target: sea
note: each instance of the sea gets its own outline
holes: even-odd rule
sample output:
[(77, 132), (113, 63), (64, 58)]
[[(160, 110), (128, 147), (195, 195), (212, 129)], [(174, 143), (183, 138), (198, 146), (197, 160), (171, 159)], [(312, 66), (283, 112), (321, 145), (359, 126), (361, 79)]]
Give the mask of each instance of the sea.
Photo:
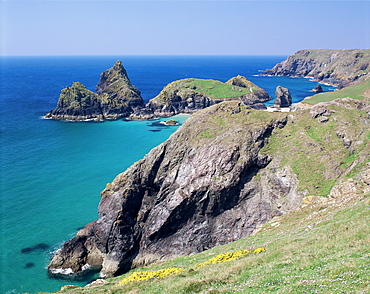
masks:
[[(101, 192), (109, 182), (177, 130), (179, 126), (166, 126), (157, 123), (165, 119), (150, 121), (130, 121), (124, 120), (100, 122), (73, 122), (44, 119), (44, 115), (55, 107), (61, 90), (77, 81), (94, 91), (101, 73), (114, 65), (117, 60), (122, 60), (131, 81), (141, 92), (146, 101), (156, 96), (164, 86), (173, 81), (184, 78), (198, 78), (219, 80), (224, 82), (237, 75), (242, 75), (264, 89), (273, 97), (277, 85), (289, 88), (295, 103), (312, 94), (311, 90), (318, 84), (305, 78), (274, 77), (258, 76), (260, 72), (284, 60), (286, 56), (74, 56), (43, 57), (1, 57), (0, 112), (1, 179), (0, 210), (0, 293), (29, 293), (58, 291), (62, 285), (71, 284), (84, 286), (97, 276), (78, 281), (60, 280), (48, 277), (46, 268), (53, 253), (82, 227), (97, 218), (97, 209)], [(189, 115), (179, 115), (174, 117), (181, 125)], [(322, 85), (324, 91), (333, 91), (334, 87)]]

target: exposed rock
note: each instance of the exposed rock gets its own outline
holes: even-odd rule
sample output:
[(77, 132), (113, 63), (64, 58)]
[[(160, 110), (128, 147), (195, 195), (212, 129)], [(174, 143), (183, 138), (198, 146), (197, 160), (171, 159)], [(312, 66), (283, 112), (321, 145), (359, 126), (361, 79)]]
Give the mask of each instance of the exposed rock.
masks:
[(261, 103), (256, 103), (250, 106), (250, 107), (257, 110), (266, 110), (267, 108), (265, 104)]
[(163, 123), (168, 126), (175, 126), (179, 124), (176, 120), (170, 119), (172, 120), (164, 121)]
[(291, 106), (292, 102), (292, 98), (290, 93), (288, 89), (281, 86), (277, 86), (275, 93), (276, 99), (275, 97), (274, 106), (277, 107), (287, 107)]
[(329, 118), (327, 117), (319, 117), (318, 122), (321, 123), (325, 123), (329, 121)]
[[(101, 277), (108, 277), (119, 274), (133, 267), (198, 252), (242, 238), (252, 233), (259, 225), (300, 206), (309, 190), (312, 196), (320, 188), (326, 187), (356, 166), (369, 160), (370, 148), (364, 142), (369, 135), (369, 106), (366, 102), (344, 99), (312, 107), (319, 109), (336, 109), (332, 114), (332, 125), (322, 124), (318, 132), (316, 116), (312, 117), (310, 109), (292, 114), (272, 113), (254, 110), (237, 101), (224, 102), (199, 111), (190, 117), (171, 137), (114, 179), (102, 193), (99, 208), (99, 218), (79, 231), (77, 236), (66, 242), (56, 254), (48, 267), (50, 274), (60, 273), (79, 274), (90, 266), (101, 267)], [(349, 167), (345, 162), (349, 157), (345, 144), (337, 144), (339, 130), (342, 137), (352, 140), (351, 147), (357, 158)], [(334, 144), (330, 144), (319, 136), (323, 134), (332, 138)], [(306, 177), (308, 168), (316, 173), (313, 178)], [(350, 115), (351, 123), (346, 123), (345, 113)], [(357, 109), (362, 112), (357, 114), (351, 109)], [(313, 187), (307, 187), (308, 182), (313, 183)], [(327, 113), (321, 110), (315, 113)], [(370, 181), (368, 175), (363, 178)], [(305, 162), (302, 168), (301, 159)]]
[(155, 115), (163, 117), (173, 116), (179, 113), (192, 113), (196, 111), (224, 101), (235, 100), (242, 101), (248, 105), (265, 102), (271, 99), (265, 91), (247, 80), (243, 76), (238, 76), (225, 83), (213, 80), (193, 79), (184, 79), (173, 82), (169, 84), (154, 98), (150, 100), (146, 106), (148, 109), (152, 110)]
[(57, 107), (49, 112), (45, 117), (60, 120), (75, 120), (79, 121), (90, 120), (103, 120), (103, 115), (100, 103), (101, 98), (96, 94), (86, 88), (85, 86), (78, 82), (74, 82), (71, 87), (67, 87), (61, 91), (58, 101)]
[(100, 95), (106, 94), (107, 96), (102, 102), (101, 106), (104, 117), (108, 119), (114, 119), (126, 117), (132, 113), (135, 109), (144, 107), (144, 101), (139, 90), (131, 84), (126, 71), (123, 66), (121, 61), (117, 61), (113, 67), (103, 72), (100, 77), (100, 80), (96, 88), (96, 92)]
[(107, 119), (112, 120), (127, 117), (137, 109), (144, 106), (144, 102), (140, 95), (140, 91), (135, 88), (131, 83), (123, 66), (121, 61), (117, 61), (114, 66), (101, 74), (100, 81), (97, 87), (97, 94), (89, 90), (79, 82), (75, 82), (71, 87), (67, 87), (61, 92), (56, 109), (50, 111), (45, 117), (60, 120), (68, 120), (79, 121), (92, 120), (99, 121)]
[(319, 93), (323, 92), (322, 86), (319, 84), (314, 88), (313, 87), (312, 92)]
[(275, 65), (272, 69), (268, 69), (261, 75), (284, 76), (288, 76), (309, 77), (315, 80), (332, 84), (337, 86), (340, 88), (361, 82), (369, 78), (370, 74), (369, 57), (370, 59), (370, 49), (350, 49), (340, 50), (318, 49), (311, 49), (307, 50), (300, 50), (290, 56), (284, 61)]
[[(118, 176), (102, 193), (102, 199), (99, 205), (99, 219), (85, 227), (76, 237), (65, 243), (49, 265), (49, 271), (58, 268), (72, 268), (75, 274), (88, 262), (90, 251), (85, 244), (95, 244), (103, 259), (101, 276), (112, 276), (131, 267), (186, 254), (197, 252), (239, 239), (251, 233), (258, 224), (295, 207), (293, 199), (300, 198), (296, 191), (297, 179), (290, 169), (275, 168), (273, 173), (269, 173), (258, 180), (254, 177), (258, 170), (265, 167), (271, 160), (268, 156), (258, 153), (273, 130), (284, 126), (287, 120), (283, 114), (275, 119), (267, 119), (262, 124), (254, 120), (248, 108), (237, 102), (229, 102), (215, 105), (198, 113), (186, 121), (181, 132), (176, 132), (166, 142), (155, 148), (143, 159)], [(203, 134), (198, 127), (193, 127), (215, 116), (228, 121), (232, 116), (232, 128), (224, 129), (220, 135)], [(276, 193), (285, 195), (286, 202), (274, 198)], [(250, 116), (250, 122), (246, 124), (241, 123)], [(270, 189), (273, 181), (274, 190)], [(234, 112), (237, 107), (240, 111)]]
[(151, 109), (143, 108), (139, 108), (141, 109), (136, 109), (134, 113), (133, 113), (127, 118), (130, 120), (151, 120), (158, 119), (158, 116), (154, 115), (153, 111)]
[(327, 117), (331, 116), (331, 114), (335, 113), (335, 110), (328, 108), (330, 107), (325, 106), (322, 104), (318, 105), (316, 105), (316, 106), (310, 109), (310, 113), (312, 118), (317, 118), (322, 116), (326, 116)]
[[(245, 89), (250, 89), (250, 93), (244, 95), (242, 99), (243, 102), (247, 105), (261, 104), (264, 102), (271, 100), (271, 98), (266, 91), (261, 88), (260, 88), (253, 83), (249, 81), (244, 77), (240, 75), (236, 76), (238, 77), (234, 77), (227, 81), (226, 84), (234, 85), (238, 87), (247, 88)], [(253, 107), (256, 109), (259, 107)]]

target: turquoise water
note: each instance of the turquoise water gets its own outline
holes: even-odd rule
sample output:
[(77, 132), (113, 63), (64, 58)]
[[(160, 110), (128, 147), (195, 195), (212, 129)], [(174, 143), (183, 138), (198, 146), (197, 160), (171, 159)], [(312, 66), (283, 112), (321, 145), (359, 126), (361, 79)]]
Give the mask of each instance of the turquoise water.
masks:
[[(257, 77), (259, 70), (264, 70), (285, 59), (285, 56), (204, 57), (134, 57), (116, 56), (109, 57), (2, 57), (1, 64), (0, 113), (1, 175), (0, 223), (1, 241), (0, 265), (1, 269), (0, 293), (34, 293), (40, 291), (56, 291), (62, 286), (69, 283), (84, 285), (89, 281), (62, 281), (48, 278), (46, 269), (51, 253), (75, 234), (77, 230), (97, 218), (97, 207), (100, 199), (99, 192), (117, 175), (169, 137), (179, 127), (173, 126), (152, 126), (152, 122), (120, 121), (99, 123), (91, 122), (65, 122), (41, 119), (43, 115), (55, 106), (61, 89), (71, 85), (73, 81), (80, 81), (93, 91), (98, 82), (100, 73), (113, 65), (116, 60), (121, 59), (133, 84), (141, 90), (143, 98), (147, 100), (154, 97), (169, 82), (185, 77), (209, 78), (225, 81), (240, 73), (273, 95), (276, 85), (290, 88), (295, 102), (302, 100), (316, 84), (306, 79), (299, 79), (272, 77)], [(182, 123), (187, 116), (174, 117)], [(332, 88), (324, 86), (325, 91)]]

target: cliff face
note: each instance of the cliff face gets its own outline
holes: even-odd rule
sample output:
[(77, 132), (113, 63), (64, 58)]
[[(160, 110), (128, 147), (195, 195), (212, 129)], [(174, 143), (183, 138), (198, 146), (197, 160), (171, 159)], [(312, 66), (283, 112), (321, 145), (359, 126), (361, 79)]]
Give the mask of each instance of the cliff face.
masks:
[(117, 61), (114, 66), (101, 74), (100, 80), (96, 90), (98, 95), (87, 89), (80, 83), (75, 83), (70, 87), (63, 89), (58, 100), (57, 107), (46, 115), (47, 118), (62, 120), (93, 120), (116, 119), (127, 117), (137, 109), (144, 106), (144, 102), (140, 95), (140, 91), (132, 85), (123, 66), (121, 61)]
[(357, 83), (361, 82), (369, 78), (370, 65), (370, 49), (351, 49), (339, 50), (317, 49), (313, 49), (311, 50), (300, 50), (290, 56), (284, 61), (276, 65), (272, 69), (268, 69), (261, 75), (286, 76), (311, 77), (315, 80), (332, 84), (342, 88)]
[(149, 101), (146, 109), (150, 109), (155, 115), (167, 117), (180, 113), (192, 113), (196, 111), (224, 101), (233, 100), (237, 100), (242, 101), (248, 105), (265, 102), (271, 99), (265, 91), (241, 76), (238, 76), (225, 83), (213, 80), (191, 79), (184, 79), (173, 82), (169, 84), (161, 91), (159, 95)]
[[(369, 105), (363, 102), (347, 100), (319, 105), (307, 110), (290, 114), (255, 111), (237, 101), (224, 102), (199, 111), (187, 120), (185, 124), (164, 143), (155, 148), (151, 152), (120, 175), (102, 192), (98, 219), (84, 227), (56, 253), (48, 268), (51, 274), (78, 274), (89, 268), (101, 269), (101, 276), (113, 276), (136, 266), (197, 252), (242, 238), (253, 232), (256, 226), (297, 207), (305, 195), (318, 195), (330, 186), (340, 177), (364, 163), (369, 157)], [(314, 176), (309, 178), (312, 169)]]

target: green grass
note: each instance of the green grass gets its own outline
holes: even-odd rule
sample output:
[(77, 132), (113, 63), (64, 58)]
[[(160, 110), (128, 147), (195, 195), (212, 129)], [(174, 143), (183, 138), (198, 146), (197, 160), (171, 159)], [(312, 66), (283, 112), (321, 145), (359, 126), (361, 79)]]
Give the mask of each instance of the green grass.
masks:
[(235, 86), (227, 84), (214, 80), (195, 79), (190, 81), (186, 84), (186, 88), (187, 87), (194, 90), (194, 91), (205, 95), (205, 96), (217, 99), (221, 99), (239, 97), (246, 94), (250, 93), (250, 89)]
[[(181, 273), (161, 279), (154, 279), (121, 285), (118, 283), (132, 272), (119, 277), (108, 279), (109, 284), (101, 287), (86, 289), (81, 288), (67, 289), (59, 293), (136, 293), (140, 294), (159, 293), (308, 293), (370, 293), (370, 282), (368, 278), (370, 267), (370, 256), (369, 252), (370, 236), (370, 230), (368, 225), (370, 221), (370, 196), (365, 194), (363, 199), (357, 198), (355, 202), (350, 202), (344, 205), (339, 201), (335, 203), (326, 203), (311, 204), (273, 220), (265, 225), (259, 233), (229, 244), (211, 249), (195, 255), (178, 258), (139, 269), (133, 271), (157, 270), (176, 267), (185, 269)], [(194, 269), (196, 265), (220, 254), (255, 247), (264, 247), (267, 251), (256, 254), (250, 254), (235, 260), (206, 266)]]
[[(366, 157), (366, 153), (369, 148), (369, 140), (370, 130), (360, 122), (366, 120), (367, 112), (360, 112), (354, 109), (346, 109), (335, 106), (329, 107), (336, 112), (331, 115), (327, 123), (320, 124), (317, 119), (313, 119), (310, 115), (309, 111), (305, 112), (291, 114), (293, 123), (289, 122), (283, 129), (276, 130), (269, 139), (269, 143), (262, 149), (262, 153), (269, 155), (274, 158), (280, 157), (282, 162), (282, 166), (289, 165), (297, 175), (299, 180), (299, 189), (308, 191), (309, 195), (325, 196), (334, 184), (340, 174), (344, 172), (352, 164), (355, 159)], [(353, 141), (352, 145), (352, 152), (345, 147), (341, 139), (336, 133), (342, 130)], [(365, 163), (365, 160), (361, 160), (351, 174), (352, 177)]]
[(309, 104), (316, 104), (322, 102), (326, 102), (334, 100), (340, 98), (346, 98), (348, 97), (359, 100), (363, 100), (365, 97), (364, 98), (364, 93), (365, 91), (370, 89), (370, 79), (368, 79), (362, 83), (347, 87), (337, 91), (332, 92), (320, 93), (308, 98), (302, 101)]

